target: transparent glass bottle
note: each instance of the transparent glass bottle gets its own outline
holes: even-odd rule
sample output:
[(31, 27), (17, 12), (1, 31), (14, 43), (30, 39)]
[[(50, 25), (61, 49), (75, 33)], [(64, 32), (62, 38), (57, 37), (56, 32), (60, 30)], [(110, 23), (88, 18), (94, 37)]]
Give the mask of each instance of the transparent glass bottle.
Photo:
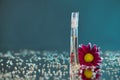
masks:
[(78, 80), (79, 79), (78, 72), (79, 68), (78, 59), (78, 24), (79, 12), (72, 12), (71, 17), (71, 30), (70, 43), (70, 80)]

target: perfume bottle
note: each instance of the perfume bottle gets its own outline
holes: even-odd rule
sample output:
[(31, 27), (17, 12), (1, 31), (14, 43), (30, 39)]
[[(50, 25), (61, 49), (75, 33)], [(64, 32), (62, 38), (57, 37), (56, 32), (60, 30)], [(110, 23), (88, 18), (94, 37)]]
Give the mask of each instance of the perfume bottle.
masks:
[(72, 12), (71, 17), (71, 30), (70, 43), (70, 80), (78, 80), (78, 71), (79, 67), (78, 60), (78, 24), (79, 12)]

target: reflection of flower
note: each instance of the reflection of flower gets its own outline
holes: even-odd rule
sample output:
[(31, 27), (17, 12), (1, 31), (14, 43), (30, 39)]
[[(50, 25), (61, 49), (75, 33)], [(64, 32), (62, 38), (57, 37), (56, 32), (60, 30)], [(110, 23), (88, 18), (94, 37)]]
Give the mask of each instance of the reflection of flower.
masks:
[(78, 56), (80, 64), (80, 65), (91, 66), (99, 66), (99, 63), (101, 63), (101, 58), (99, 54), (99, 50), (95, 44), (93, 47), (94, 48), (91, 48), (91, 44), (90, 43), (87, 45), (83, 45), (83, 43), (79, 49), (78, 47)]
[(75, 57), (73, 53), (71, 53), (70, 56), (70, 62), (71, 64), (74, 60), (74, 56)]
[(99, 80), (99, 76), (100, 76), (99, 72), (99, 68), (94, 69), (90, 68), (86, 69), (81, 69), (82, 71), (83, 72), (79, 73), (79, 77), (81, 75), (82, 80)]
[(93, 77), (93, 73), (92, 70), (87, 70), (87, 69), (83, 71), (82, 77), (87, 79), (91, 79)]

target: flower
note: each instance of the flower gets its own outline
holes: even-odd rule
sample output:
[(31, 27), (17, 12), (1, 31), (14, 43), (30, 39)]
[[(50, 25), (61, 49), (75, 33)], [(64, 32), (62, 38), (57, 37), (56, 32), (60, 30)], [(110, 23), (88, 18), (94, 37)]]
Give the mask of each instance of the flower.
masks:
[(80, 73), (79, 72), (79, 76), (81, 76), (82, 80), (99, 80), (100, 75), (99, 70), (101, 69), (97, 68), (93, 69), (91, 68), (87, 68), (89, 69), (79, 69), (83, 71)]
[(84, 69), (83, 74), (84, 77), (89, 79), (93, 77), (93, 73), (92, 70), (85, 70)]
[(97, 47), (95, 44), (92, 48), (90, 42), (88, 45), (83, 45), (82, 43), (81, 47), (78, 48), (78, 58), (80, 65), (91, 66), (99, 66), (101, 62), (101, 57), (100, 56), (98, 47)]

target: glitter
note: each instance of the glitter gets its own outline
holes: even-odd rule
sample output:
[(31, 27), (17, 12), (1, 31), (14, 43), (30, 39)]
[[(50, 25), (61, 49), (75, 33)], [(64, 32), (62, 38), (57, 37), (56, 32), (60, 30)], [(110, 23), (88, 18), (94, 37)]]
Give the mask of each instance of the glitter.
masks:
[[(2, 80), (1, 76), (9, 74), (9, 76), (5, 76), (5, 79), (12, 80), (31, 80), (31, 79), (35, 80), (37, 77), (37, 80), (55, 80), (53, 79), (60, 80), (69, 80), (69, 53), (67, 52), (60, 52), (62, 53), (56, 52), (44, 51), (45, 54), (42, 53), (44, 52), (34, 51), (30, 51), (26, 50), (26, 52), (24, 56), (24, 51), (18, 52), (16, 56), (14, 53), (15, 52), (10, 52), (11, 56), (12, 56), (15, 58), (11, 58), (10, 56), (6, 57), (1, 55), (0, 62), (0, 77)], [(119, 73), (120, 75), (120, 54), (117, 54), (117, 56), (116, 56), (116, 52), (109, 52), (112, 54), (114, 53), (114, 55), (105, 55), (103, 55), (107, 53), (103, 53), (102, 58), (103, 56), (103, 61), (101, 66), (101, 71), (100, 71), (102, 76), (101, 77), (102, 80), (107, 80), (108, 76), (110, 79), (111, 80), (119, 80), (120, 78)], [(118, 53), (120, 53), (119, 51)], [(5, 55), (7, 56), (7, 54)], [(115, 57), (112, 57), (113, 56)]]

